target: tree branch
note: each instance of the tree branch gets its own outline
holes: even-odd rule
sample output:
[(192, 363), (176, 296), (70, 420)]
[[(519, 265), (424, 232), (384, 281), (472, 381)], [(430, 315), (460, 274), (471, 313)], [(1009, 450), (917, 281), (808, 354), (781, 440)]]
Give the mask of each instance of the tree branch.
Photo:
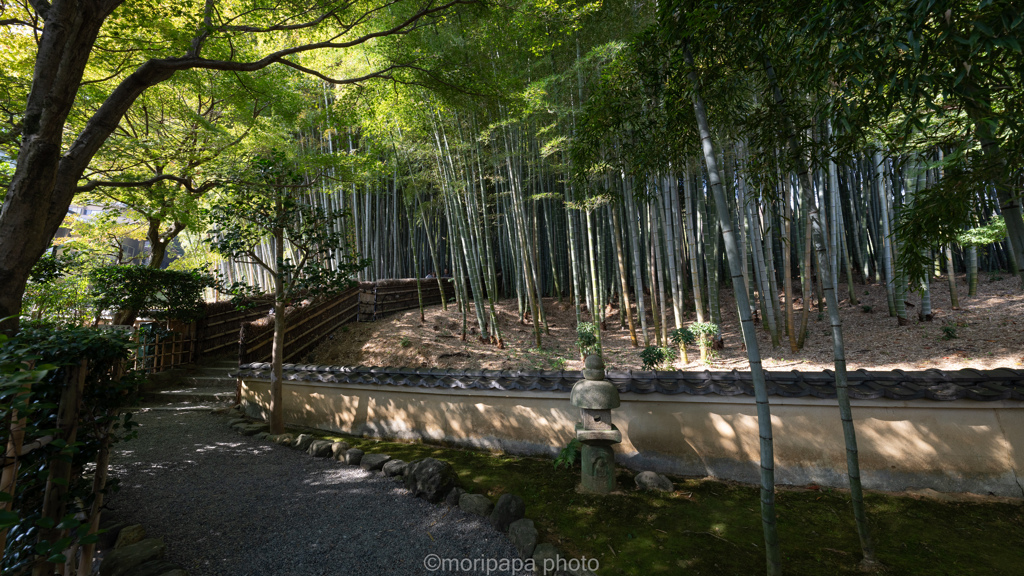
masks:
[(29, 3), (39, 16), (45, 20), (51, 6), (47, 0), (28, 0)]
[[(212, 60), (188, 55), (179, 58), (155, 59), (144, 64), (137, 73), (147, 66), (170, 71), (176, 71), (188, 69), (204, 69), (228, 71), (255, 71), (266, 67), (274, 63), (287, 63), (284, 59), (288, 56), (325, 48), (338, 49), (348, 48), (363, 44), (377, 38), (395, 35), (403, 35), (418, 29), (421, 25), (420, 21), (427, 17), (449, 9), (455, 6), (475, 4), (479, 0), (452, 0), (437, 6), (423, 8), (394, 26), (387, 29), (369, 33), (344, 42), (326, 41), (306, 44), (283, 49), (269, 54), (258, 60), (247, 62), (237, 62), (226, 60)], [(366, 17), (365, 13), (360, 21)]]
[(191, 178), (187, 178), (166, 174), (160, 174), (147, 180), (139, 181), (112, 181), (90, 180), (87, 183), (76, 188), (76, 193), (90, 191), (100, 187), (126, 188), (137, 187), (148, 187), (153, 185), (162, 181), (172, 181), (177, 183), (186, 189), (191, 195), (196, 196), (218, 185), (223, 184), (223, 181), (217, 180), (212, 180), (205, 182), (196, 188)]
[(38, 27), (32, 23), (27, 21), (14, 18), (10, 19), (4, 19), (0, 20), (0, 26), (9, 26), (16, 25), (30, 27), (38, 30)]
[[(50, 201), (53, 206), (61, 206), (70, 201), (80, 177), (93, 157), (130, 107), (145, 90), (168, 79), (178, 71), (190, 69), (202, 69), (245, 72), (259, 70), (276, 63), (281, 63), (286, 57), (320, 49), (342, 49), (357, 46), (382, 37), (407, 34), (421, 27), (424, 19), (444, 12), (456, 6), (475, 4), (480, 0), (451, 0), (435, 6), (431, 0), (424, 7), (389, 28), (365, 34), (344, 42), (328, 41), (305, 44), (273, 52), (260, 59), (249, 62), (238, 62), (230, 60), (211, 60), (187, 53), (183, 57), (150, 60), (144, 63), (118, 85), (89, 120), (83, 130), (70, 145), (59, 164), (56, 181)], [(55, 227), (63, 217), (64, 211), (50, 210), (47, 216), (47, 227)], [(46, 0), (31, 0), (39, 4)], [(113, 5), (120, 0), (108, 0)]]
[(401, 65), (392, 65), (380, 70), (359, 77), (343, 79), (332, 78), (320, 72), (298, 64), (286, 59), (281, 59), (280, 63), (293, 68), (307, 74), (312, 75), (329, 83), (337, 85), (354, 84), (367, 80), (375, 78), (393, 79), (389, 72), (396, 69), (406, 67)]
[(261, 27), (238, 25), (223, 25), (214, 27), (215, 30), (225, 32), (264, 33), (282, 31), (296, 31), (315, 27), (324, 22), (333, 16), (337, 15), (340, 10), (346, 9), (353, 4), (350, 2), (337, 9), (328, 11), (316, 18), (306, 22), (295, 24), (280, 24), (267, 27)]

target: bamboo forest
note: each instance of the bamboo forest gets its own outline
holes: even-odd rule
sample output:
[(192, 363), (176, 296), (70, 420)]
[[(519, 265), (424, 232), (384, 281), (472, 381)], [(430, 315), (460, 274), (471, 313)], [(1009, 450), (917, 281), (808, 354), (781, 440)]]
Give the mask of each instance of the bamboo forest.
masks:
[[(1021, 566), (1024, 359), (1024, 7), (1008, 0), (735, 1), (675, 0), (187, 0), (0, 0), (0, 439), (7, 448), (0, 485), (0, 564), (5, 574), (411, 574), (468, 571), (455, 556), (511, 561), (508, 574), (1016, 574)], [(286, 514), (246, 541), (226, 518), (264, 518), (250, 504), (274, 499)], [(332, 535), (327, 549), (311, 544), (266, 536), (292, 522)], [(454, 519), (392, 501), (390, 480), (430, 503), (459, 510)], [(380, 506), (409, 518), (381, 520), (352, 512)], [(176, 505), (184, 481), (199, 513)], [(312, 472), (306, 453), (336, 467)]]
[[(312, 203), (345, 214), (333, 223), (357, 254), (372, 256), (372, 263), (357, 274), (360, 281), (453, 274), (458, 302), (472, 302), (470, 318), (494, 345), (503, 345), (486, 295), (514, 294), (522, 317), (532, 318), (538, 346), (544, 341), (544, 297), (572, 300), (579, 320), (627, 324), (634, 343), (668, 345), (670, 332), (691, 318), (720, 323), (720, 288), (739, 285), (727, 262), (728, 245), (734, 244), (751, 311), (758, 312), (773, 340), (800, 349), (810, 307), (794, 315), (793, 295), (829, 290), (857, 305), (857, 284), (885, 284), (889, 316), (907, 323), (906, 294), (920, 293), (919, 318), (930, 319), (930, 270), (951, 270), (968, 275), (968, 297), (976, 290), (979, 270), (1005, 270), (1019, 276), (1024, 231), (1020, 228), (1019, 167), (1013, 167), (1016, 135), (1013, 119), (1017, 23), (995, 6), (989, 8), (1001, 24), (963, 30), (931, 19), (935, 6), (885, 19), (838, 3), (820, 21), (806, 23), (786, 10), (723, 5), (684, 24), (678, 21), (690, 7), (683, 3), (663, 8), (660, 22), (654, 4), (586, 5), (548, 16), (542, 47), (485, 28), (436, 42), (470, 65), (459, 70), (461, 90), (448, 78), (434, 91), (415, 83), (337, 90), (315, 81), (305, 81), (302, 116), (288, 136), (297, 158), (334, 158), (334, 163), (305, 170)], [(945, 69), (958, 54), (942, 36), (964, 34), (949, 41), (989, 60), (975, 65), (989, 84), (973, 88), (969, 65)], [(271, 285), (258, 268), (225, 264), (225, 272)], [(605, 304), (622, 302), (614, 318), (605, 318)], [(836, 21), (850, 22), (848, 31), (834, 27)]]

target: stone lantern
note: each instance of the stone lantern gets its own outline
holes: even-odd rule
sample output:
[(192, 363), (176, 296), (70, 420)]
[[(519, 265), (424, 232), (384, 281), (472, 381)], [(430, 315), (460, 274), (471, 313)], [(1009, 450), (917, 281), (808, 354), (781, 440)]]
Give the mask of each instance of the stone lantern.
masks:
[(605, 379), (604, 365), (600, 355), (591, 355), (586, 358), (583, 373), (584, 379), (577, 382), (571, 392), (571, 403), (580, 409), (582, 422), (576, 424), (577, 439), (583, 444), (581, 455), (582, 477), (583, 491), (602, 494), (610, 493), (615, 488), (614, 459), (612, 445), (621, 442), (621, 432), (611, 423), (611, 410), (620, 406), (619, 393), (615, 385)]

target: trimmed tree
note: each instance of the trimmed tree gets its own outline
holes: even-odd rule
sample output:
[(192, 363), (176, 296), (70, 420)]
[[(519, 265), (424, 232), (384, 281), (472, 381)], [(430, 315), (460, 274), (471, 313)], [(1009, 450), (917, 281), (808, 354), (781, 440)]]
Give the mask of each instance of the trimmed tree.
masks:
[(272, 354), (271, 413), (270, 424), (271, 434), (283, 433), (282, 380), (286, 323), (285, 309), (298, 294), (313, 297), (327, 297), (353, 286), (352, 276), (368, 264), (367, 260), (358, 258), (348, 246), (346, 237), (329, 224), (345, 217), (345, 211), (327, 211), (308, 202), (309, 186), (296, 163), (277, 150), (270, 150), (251, 160), (249, 180), (233, 185), (223, 200), (207, 212), (211, 225), (209, 241), (213, 250), (226, 257), (257, 266), (265, 270), (273, 281), (275, 318)]

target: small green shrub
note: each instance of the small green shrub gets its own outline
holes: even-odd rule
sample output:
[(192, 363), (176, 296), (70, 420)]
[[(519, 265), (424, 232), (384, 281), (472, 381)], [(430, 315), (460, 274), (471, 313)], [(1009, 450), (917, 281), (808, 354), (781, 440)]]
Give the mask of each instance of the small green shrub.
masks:
[(708, 363), (717, 355), (717, 351), (713, 349), (714, 337), (719, 332), (719, 328), (716, 324), (709, 322), (695, 322), (690, 325), (689, 330), (693, 335), (695, 340), (701, 348), (702, 361)]
[(642, 370), (654, 370), (663, 365), (669, 360), (673, 358), (675, 354), (675, 349), (652, 346), (647, 346), (640, 354), (643, 365)]
[[(101, 451), (111, 444), (132, 437), (134, 424), (126, 407), (134, 405), (138, 388), (145, 379), (141, 372), (122, 370), (135, 344), (131, 339), (131, 332), (78, 327), (60, 328), (51, 323), (25, 320), (15, 338), (0, 334), (0, 414), (10, 415), (15, 409), (24, 421), (25, 440), (54, 436), (54, 441), (19, 457), (14, 496), (4, 493), (2, 500), (11, 504), (11, 510), (0, 512), (0, 530), (7, 530), (8, 538), (2, 560), (3, 574), (31, 573), (32, 565), (41, 557), (64, 563), (63, 554), (72, 543), (82, 544), (97, 541), (87, 534), (92, 502), (96, 496), (89, 468), (94, 469)], [(75, 442), (68, 442), (67, 428), (58, 428), (58, 413), (63, 413), (64, 392), (83, 361), (87, 361), (84, 386), (77, 402), (79, 407)], [(44, 503), (48, 478), (56, 462), (67, 462), (72, 468), (50, 478), (66, 487), (58, 509), (48, 510)], [(116, 489), (118, 479), (111, 477), (105, 488), (108, 492)], [(54, 527), (68, 531), (62, 535)]]
[(400, 341), (400, 346), (403, 348), (407, 348), (411, 346), (411, 341), (407, 336), (403, 336)]
[(669, 334), (671, 340), (676, 346), (687, 345), (692, 345), (697, 342), (695, 334), (690, 329), (684, 328), (672, 330)]
[(559, 466), (563, 466), (567, 469), (571, 469), (580, 460), (581, 454), (582, 444), (577, 438), (573, 438), (560, 452), (553, 463), (556, 470)]
[(957, 325), (954, 323), (949, 323), (942, 326), (942, 333), (943, 331), (942, 339), (947, 340), (958, 339), (957, 329)]
[(871, 313), (873, 309), (873, 306), (865, 304), (861, 306), (861, 311), (864, 313)]
[(593, 322), (580, 322), (577, 327), (577, 337), (576, 344), (582, 356), (586, 356), (597, 353), (599, 350), (598, 327)]
[(216, 279), (207, 273), (196, 270), (185, 271), (163, 270), (140, 266), (104, 266), (90, 270), (89, 277), (97, 307), (101, 310), (132, 310), (145, 313), (156, 320), (173, 319), (189, 322), (197, 319), (205, 313), (204, 288), (217, 286)]
[(87, 265), (85, 258), (77, 254), (71, 253), (58, 256), (47, 254), (40, 259), (33, 268), (22, 301), (22, 316), (26, 319), (49, 322), (57, 326), (80, 326), (86, 324), (89, 318), (95, 316), (95, 308), (93, 296), (89, 289)]

